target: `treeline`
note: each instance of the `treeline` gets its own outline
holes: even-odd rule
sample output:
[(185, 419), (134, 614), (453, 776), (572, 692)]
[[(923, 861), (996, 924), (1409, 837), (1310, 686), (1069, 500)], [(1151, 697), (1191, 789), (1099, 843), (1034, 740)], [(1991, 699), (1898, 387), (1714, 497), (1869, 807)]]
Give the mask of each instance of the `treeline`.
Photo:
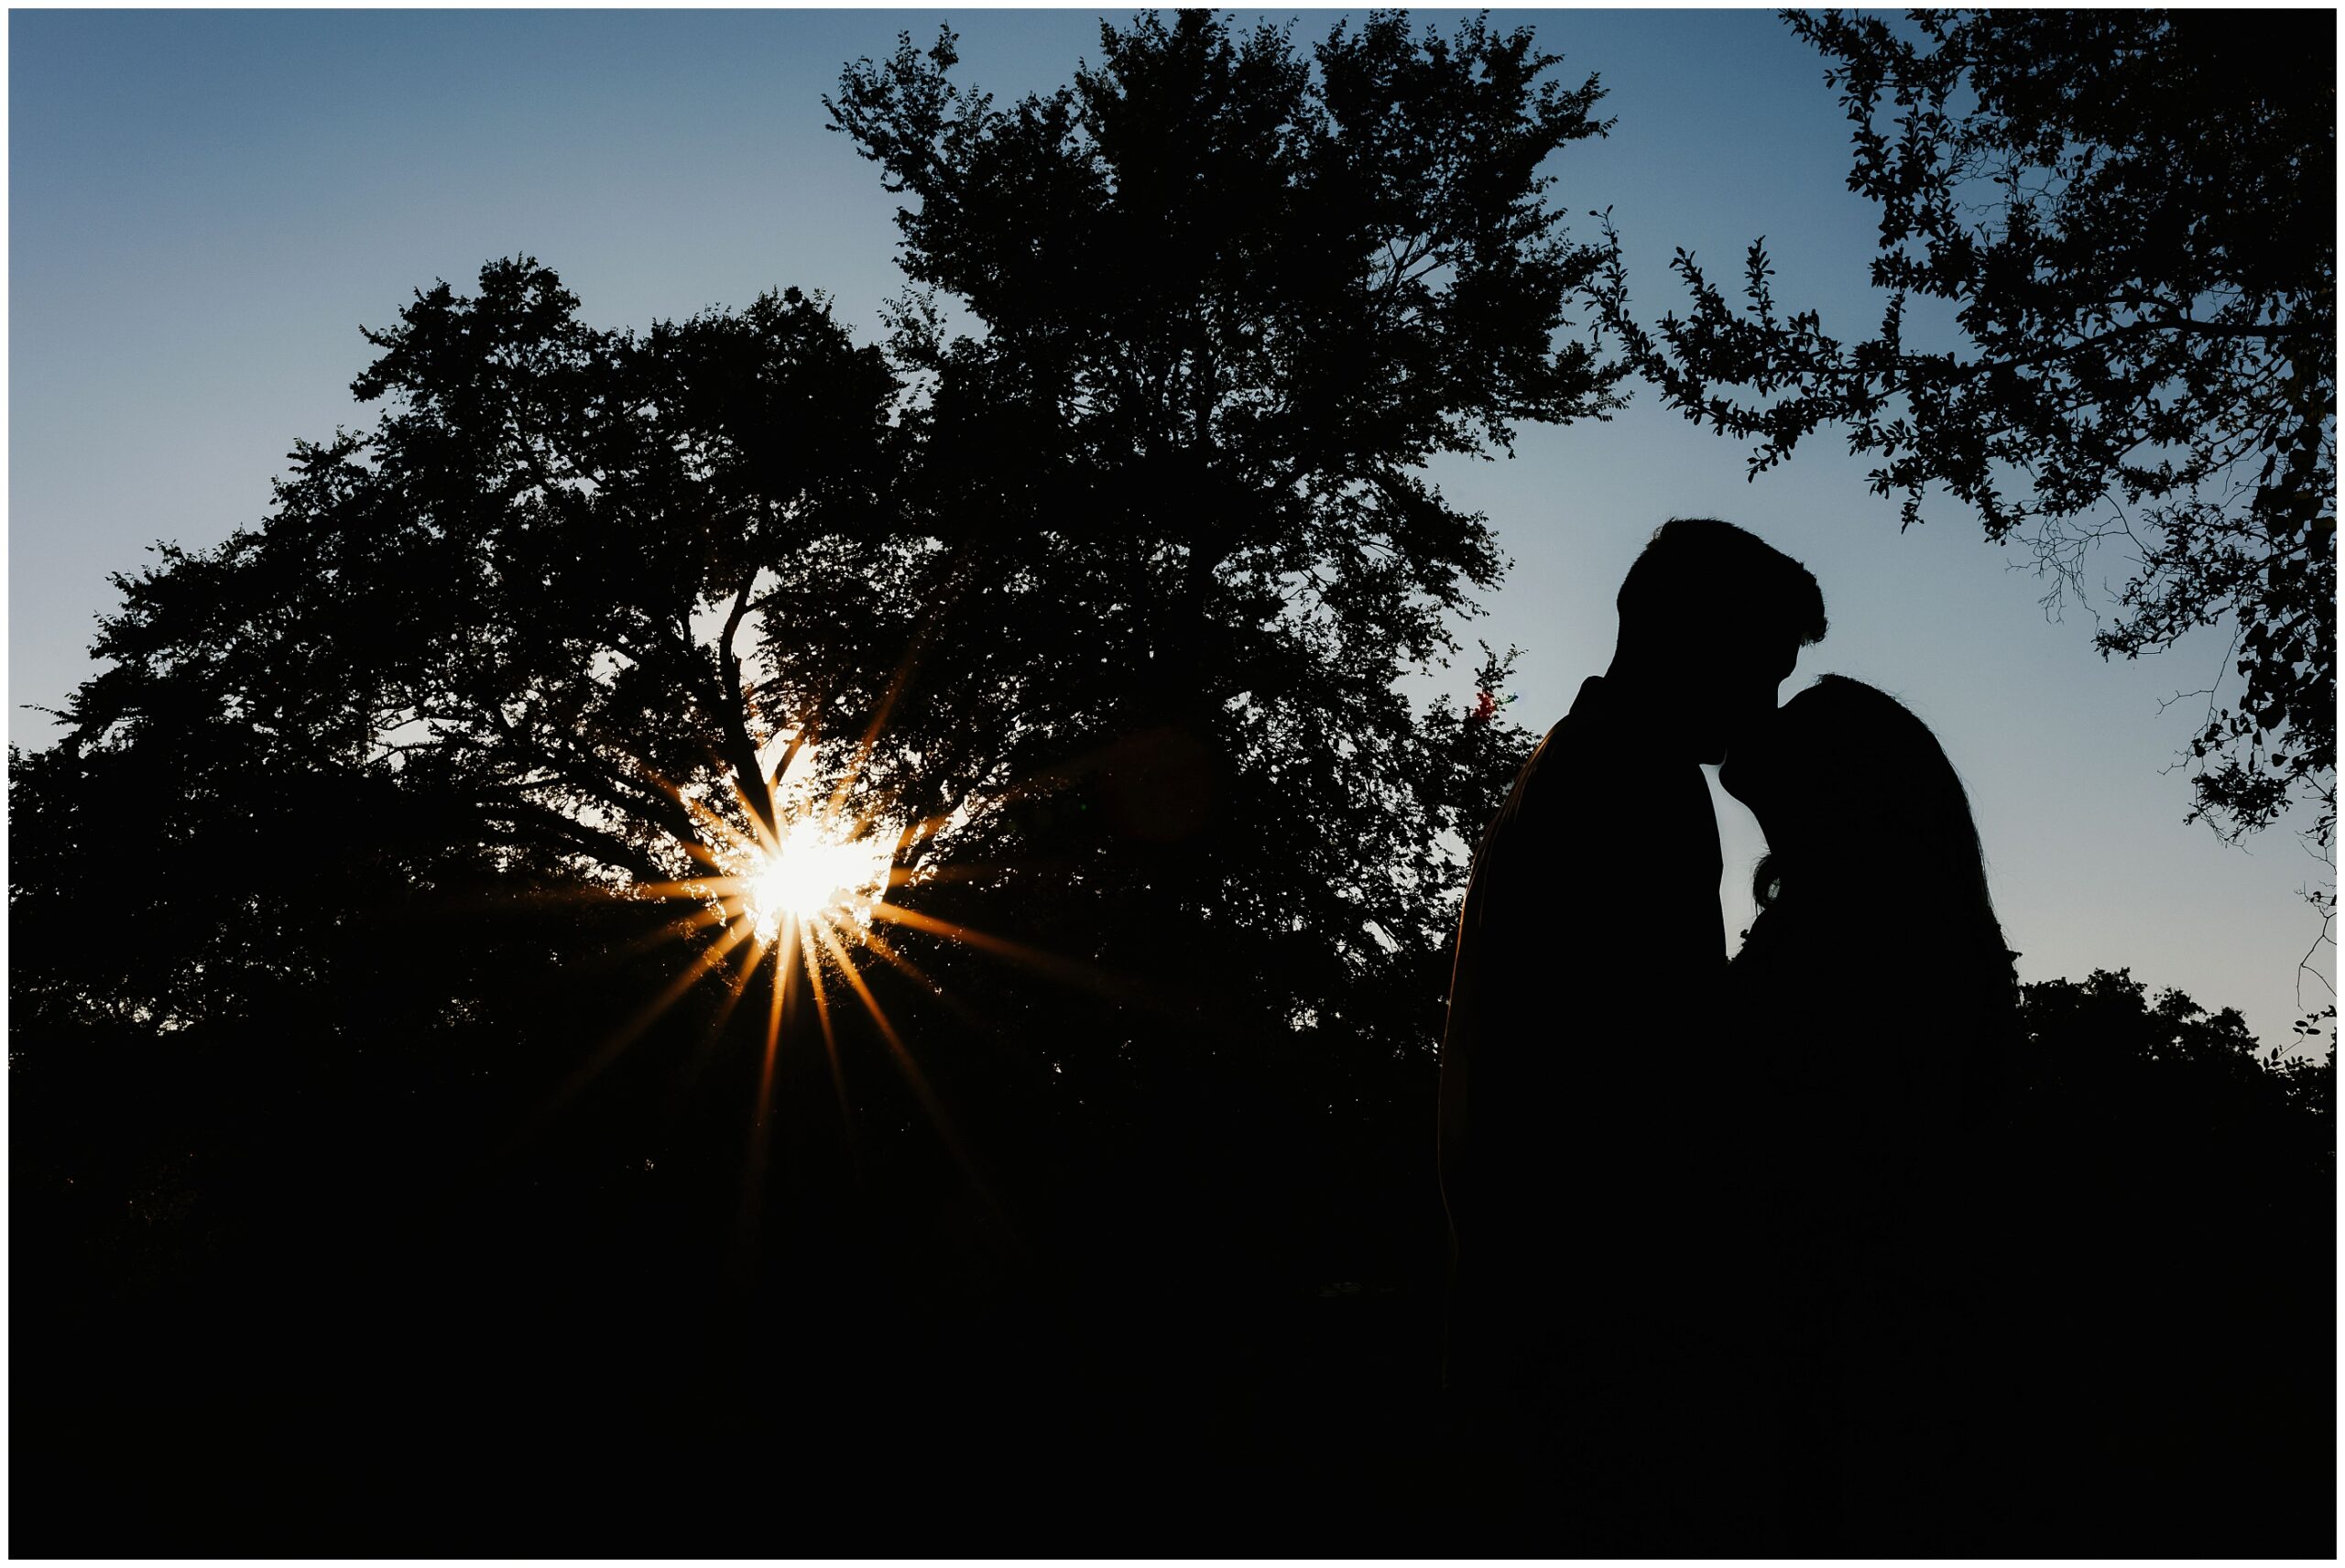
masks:
[[(373, 422), (297, 451), (264, 523), (126, 577), (56, 746), (13, 755), (9, 789), (15, 1546), (31, 1555), (1127, 1554), (1454, 1550), (1474, 1510), (1434, 1440), (1445, 1230), (1432, 1162), (1436, 1044), (1464, 859), (1532, 739), (1455, 700), (1412, 706), (1395, 681), (1451, 659), (1455, 625), (1502, 565), (1490, 528), (1421, 478), (1434, 453), (1500, 451), (1521, 423), (1601, 416), (1620, 395), (1570, 313), (1606, 256), (1566, 234), (1549, 171), (1604, 123), (1527, 32), (1339, 23), (1318, 46), (1189, 12), (1113, 29), (1069, 86), (1004, 107), (957, 82), (952, 35), (844, 71), (832, 116), (899, 192), (908, 276), (884, 344), (863, 343), (802, 290), (630, 332), (592, 328), (551, 269), (518, 258), (416, 293), (354, 387)], [(2035, 1511), (2014, 1551), (2321, 1555), (2329, 1532), (2331, 1198), (2327, 1076), (2259, 1057), (2239, 1020), (2105, 976), (2034, 989), (1991, 1192), (2010, 1322), (2040, 1323)], [(707, 887), (783, 815), (775, 790), (887, 846), (895, 913), (772, 1006), (779, 955)], [(1502, 696), (1506, 659), (1484, 658), (1470, 688)]]
[[(1038, 1083), (938, 1006), (895, 1016), (927, 1062), (965, 1160), (900, 1084), (881, 1039), (841, 1018), (845, 1109), (814, 1037), (790, 1039), (759, 1165), (747, 1123), (758, 1030), (739, 1018), (711, 1036), (715, 999), (688, 1001), (547, 1119), (581, 1055), (671, 970), (671, 956), (602, 961), (639, 934), (635, 909), (517, 904), (500, 911), (376, 912), (385, 963), (400, 923), (419, 931), (415, 964), (460, 953), (505, 977), (506, 1006), (429, 1025), (399, 1015), (399, 987), (289, 996), (270, 1014), (179, 1029), (19, 1005), (12, 1056), (16, 1421), (24, 1538), (147, 1551), (641, 1551), (688, 1540), (739, 1550), (1198, 1550), (1242, 1527), (1266, 1550), (1435, 1550), (1472, 1526), (1469, 1481), (1445, 1469), (1436, 1395), (1445, 1238), (1430, 1157), (1430, 1069), (1407, 1062), (1380, 1074), (1301, 1051), (1235, 1065), (1203, 1039), (1186, 1078), (1078, 1100)], [(1995, 1136), (2001, 1173), (1978, 1195), (1993, 1239), (1959, 1261), (1985, 1274), (2026, 1401), (2009, 1433), (2033, 1486), (1994, 1502), (2042, 1553), (2294, 1550), (2329, 1529), (2333, 1204), (2329, 1064), (2261, 1051), (2237, 1018), (2107, 973), (2027, 987), (2028, 1034)], [(113, 1494), (103, 1516), (60, 1505)]]

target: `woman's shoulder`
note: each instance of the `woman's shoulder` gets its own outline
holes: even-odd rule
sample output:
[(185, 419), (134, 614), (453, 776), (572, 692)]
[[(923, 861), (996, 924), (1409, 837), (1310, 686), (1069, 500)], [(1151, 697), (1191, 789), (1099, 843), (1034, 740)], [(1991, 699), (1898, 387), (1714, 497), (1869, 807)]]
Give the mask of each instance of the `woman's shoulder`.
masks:
[(1794, 895), (1778, 900), (1759, 910), (1743, 937), (1735, 962), (1753, 967), (1798, 964), (1825, 968), (1849, 963), (1881, 944), (1882, 931), (1879, 923), (1838, 911)]
[(1974, 940), (1886, 914), (1814, 909), (1791, 899), (1761, 910), (1746, 931), (1729, 968), (1729, 978), (1747, 1006), (1791, 1007), (1810, 1017), (1832, 1016), (1856, 1028), (1894, 1025), (1901, 1030), (1939, 1032), (1987, 1026), (2015, 1016), (2019, 999), (2014, 954), (1999, 938)]

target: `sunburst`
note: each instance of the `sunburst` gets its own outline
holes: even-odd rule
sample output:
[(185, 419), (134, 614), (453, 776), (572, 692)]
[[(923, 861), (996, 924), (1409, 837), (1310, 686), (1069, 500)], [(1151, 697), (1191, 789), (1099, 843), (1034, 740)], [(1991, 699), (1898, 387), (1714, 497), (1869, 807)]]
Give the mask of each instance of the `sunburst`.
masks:
[[(694, 833), (681, 844), (698, 869), (667, 881), (638, 880), (627, 895), (682, 906), (668, 932), (693, 951), (671, 981), (604, 1040), (542, 1113), (551, 1114), (686, 996), (709, 985), (725, 987), (707, 1026), (704, 1047), (714, 1047), (759, 979), (770, 987), (762, 1006), (762, 1047), (743, 1192), (743, 1241), (754, 1231), (781, 1042), (790, 1020), (811, 1007), (842, 1113), (851, 1123), (836, 1014), (848, 995), (860, 1006), (895, 1067), (979, 1196), (1009, 1235), (1015, 1235), (900, 1030), (862, 973), (874, 957), (908, 978), (919, 994), (970, 1022), (979, 1021), (878, 928), (882, 924), (1018, 965), (1051, 982), (1144, 1003), (1153, 999), (1118, 976), (896, 901), (912, 887), (1005, 875), (1010, 867), (900, 864), (920, 847), (956, 833), (987, 807), (971, 800), (916, 822), (861, 776), (905, 677), (901, 670), (870, 724), (848, 755), (823, 767), (824, 749), (811, 734), (777, 735), (767, 744), (781, 760), (746, 794), (737, 783), (714, 799), (651, 776), (648, 782), (687, 812)], [(1072, 778), (1048, 774), (1001, 791), (990, 803), (1064, 786)], [(813, 782), (821, 772), (833, 775), (827, 792)]]
[(771, 942), (786, 920), (832, 926), (868, 926), (870, 905), (885, 887), (892, 846), (874, 835), (850, 836), (818, 815), (790, 822), (770, 845), (752, 844), (736, 871), (740, 897), (758, 937)]

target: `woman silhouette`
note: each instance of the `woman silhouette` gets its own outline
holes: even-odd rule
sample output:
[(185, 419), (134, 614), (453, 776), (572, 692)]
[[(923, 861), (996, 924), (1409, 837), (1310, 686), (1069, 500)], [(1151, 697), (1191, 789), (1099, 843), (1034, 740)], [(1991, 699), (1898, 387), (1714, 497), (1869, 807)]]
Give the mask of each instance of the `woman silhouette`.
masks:
[(2018, 1035), (2015, 974), (1990, 899), (1979, 839), (1960, 779), (1927, 726), (1889, 695), (1856, 681), (1827, 674), (1726, 760), (1720, 783), (1755, 812), (1770, 846), (1754, 879), (1761, 911), (1729, 974), (1729, 1038), (1749, 1119), (1743, 1301), (1772, 1411), (1775, 1546), (1791, 1555), (1966, 1555), (1998, 1540), (1998, 1487), (1988, 1474), (1994, 1414), (1986, 1281), (1995, 1243), (1996, 1168), (1988, 1152), (2003, 1068)]

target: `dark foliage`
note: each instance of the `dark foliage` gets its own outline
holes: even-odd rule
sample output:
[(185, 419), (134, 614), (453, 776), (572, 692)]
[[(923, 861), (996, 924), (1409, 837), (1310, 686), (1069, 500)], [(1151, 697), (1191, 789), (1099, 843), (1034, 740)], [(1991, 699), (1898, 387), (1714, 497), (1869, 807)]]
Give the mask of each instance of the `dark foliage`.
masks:
[(2235, 1011), (2208, 1012), (2180, 992), (2152, 993), (2124, 971), (2023, 986), (2027, 1043), (2012, 1071), (1991, 1209), (2001, 1235), (1980, 1261), (2001, 1376), (1981, 1397), (1999, 1403), (2010, 1460), (2004, 1495), (1980, 1503), (2001, 1509), (2013, 1535), (2046, 1555), (2328, 1555), (2334, 1551), (2334, 1060), (2261, 1051)]
[[(53, 1278), (16, 1321), (65, 1370), (29, 1393), (63, 1478), (151, 1477), (112, 1523), (127, 1548), (427, 1552), (644, 1541), (691, 1475), (816, 1475), (825, 1543), (878, 1508), (871, 1547), (924, 1541), (1030, 1466), (1093, 1498), (998, 1541), (1128, 1548), (1083, 1530), (1285, 1425), (1422, 1430), (1430, 1369), (1340, 1329), (1405, 1372), (1390, 1399), (1292, 1360), (1333, 1313), (1427, 1326), (1440, 1247), (1426, 1110), (1460, 857), (1528, 741), (1453, 700), (1412, 712), (1392, 681), (1450, 653), (1450, 625), (1501, 566), (1487, 529), (1409, 474), (1427, 453), (1502, 444), (1513, 421), (1601, 412), (1608, 377), (1558, 334), (1593, 257), (1561, 242), (1537, 164), (1595, 125), (1522, 37), (1341, 29), (1308, 60), (1282, 38), (1192, 16), (1109, 35), (1102, 70), (1007, 115), (943, 85), (951, 48), (848, 71), (840, 113), (923, 199), (907, 266), (980, 317), (984, 335), (950, 341), (908, 301), (889, 360), (796, 290), (638, 333), (591, 329), (551, 270), (520, 258), (416, 296), (353, 389), (385, 410), (368, 429), (299, 448), (266, 524), (125, 580), (60, 746), (14, 761), (12, 907), (20, 1241)], [(832, 791), (894, 845), (892, 901), (929, 924), (879, 928), (907, 968), (862, 964), (889, 1038), (832, 970), (828, 1031), (801, 986), (762, 1093), (763, 978), (709, 942), (701, 902), (637, 896), (707, 876), (735, 834)], [(473, 1508), (535, 1517), (461, 1473), (506, 1467), (571, 1502), (562, 1535), (466, 1535)], [(711, 1529), (755, 1532), (758, 1491), (711, 1501)], [(224, 1484), (243, 1465), (294, 1475), (287, 1497)], [(616, 1447), (639, 1484), (584, 1494)], [(936, 1515), (890, 1513), (899, 1490), (938, 1498)]]
[[(1385, 1051), (1423, 1048), (1435, 1029), (1456, 863), (1524, 737), (1506, 726), (1462, 726), (1453, 707), (1412, 714), (1392, 680), (1448, 650), (1448, 623), (1500, 565), (1484, 519), (1452, 509), (1411, 471), (1432, 452), (1503, 444), (1513, 421), (1601, 414), (1609, 380), (1562, 331), (1564, 302), (1597, 258), (1563, 242), (1537, 167), (1560, 144), (1595, 133), (1593, 81), (1575, 92), (1541, 80), (1554, 61), (1477, 24), (1418, 40), (1396, 16), (1336, 31), (1306, 60), (1281, 35), (1189, 13), (1103, 31), (1101, 66), (1008, 111), (952, 82), (953, 38), (848, 71), (832, 113), (905, 195), (903, 266), (924, 289), (900, 303), (894, 352), (924, 393), (906, 413), (919, 455), (901, 494), (958, 575), (954, 622), (935, 634), (894, 731), (925, 759), (915, 815), (1037, 780), (1096, 779), (1089, 821), (1063, 797), (966, 824), (964, 853), (984, 862), (1054, 862), (1063, 887), (1020, 893), (1022, 907), (1087, 885), (1148, 891), (1118, 904), (1116, 930), (1072, 939), (1107, 971), (1205, 973), (1250, 1029), (1371, 1040)], [(1159, 817), (1146, 789), (1116, 781), (1160, 775), (1200, 785), (1195, 817)], [(939, 292), (981, 330), (948, 335)]]
[(2220, 1140), (2222, 1160), (2270, 1160), (2316, 1178), (2325, 1170), (2333, 1144), (2333, 1063), (2328, 1056), (2287, 1055), (2261, 1046), (2233, 1008), (2209, 1013), (2179, 991), (2150, 992), (2128, 972), (2096, 971), (2083, 982), (2058, 980), (2023, 987), (2024, 1018), (2037, 1048), (2014, 1116), (2045, 1133), (2102, 1128), (2150, 1149), (2164, 1145), (2198, 1146)]
[[(1528, 738), (1455, 702), (1415, 713), (1391, 692), (1499, 569), (1487, 528), (1408, 475), (1427, 452), (1501, 445), (1511, 421), (1600, 414), (1610, 377), (1557, 335), (1595, 258), (1560, 240), (1535, 166), (1595, 124), (1521, 36), (1342, 28), (1305, 63), (1277, 36), (1191, 16), (1109, 34), (1098, 71), (1007, 112), (949, 84), (950, 44), (846, 73), (838, 117), (912, 196), (906, 262), (940, 301), (907, 300), (890, 356), (854, 343), (818, 298), (794, 292), (635, 333), (590, 329), (551, 270), (515, 260), (416, 297), (355, 387), (381, 418), (297, 453), (266, 524), (127, 580), (60, 746), (11, 758), (15, 1544), (35, 1554), (667, 1554), (710, 1542), (757, 1555), (1366, 1552), (1442, 1544), (1460, 1494), (1431, 1454), (1442, 1236), (1429, 1139), (1436, 1024), (1459, 863)], [(922, 977), (866, 964), (902, 1054), (832, 975), (835, 1054), (803, 1003), (787, 1014), (768, 1086), (759, 989), (688, 930), (701, 905), (632, 895), (694, 874), (763, 808), (765, 781), (811, 756), (813, 783), (895, 829), (896, 900), (976, 936), (887, 928)], [(2166, 1071), (2119, 1045), (2078, 1078)], [(947, 334), (946, 295), (983, 330)]]
[[(1915, 11), (1909, 19), (1794, 12), (1792, 28), (1824, 55), (1855, 131), (1850, 188), (1881, 208), (1872, 283), (1890, 294), (1876, 337), (1851, 344), (1825, 333), (1815, 311), (1778, 312), (1762, 241), (1748, 253), (1746, 310), (1737, 311), (1689, 254), (1673, 260), (1692, 308), (1649, 331), (1634, 321), (1617, 239), (1595, 297), (1630, 361), (1690, 419), (1752, 443), (1751, 472), (1771, 468), (1826, 424), (1845, 425), (1851, 452), (1875, 457), (1874, 489), (1901, 492), (1909, 526), (1932, 484), (1976, 510), (1991, 540), (2022, 539), (2062, 589), (2078, 587), (2091, 544), (2121, 540), (2132, 572), (2095, 640), (2104, 657), (2155, 654), (2196, 627), (2230, 624), (2236, 688), (2210, 692), (2206, 723), (2189, 746), (2199, 815), (2232, 835), (2268, 825), (2297, 797), (2318, 803), (2313, 836), (2327, 844), (2334, 819), (2335, 86), (2329, 22), (2318, 14), (2213, 11)], [(1945, 345), (1919, 299), (1950, 310), (1960, 343)]]

